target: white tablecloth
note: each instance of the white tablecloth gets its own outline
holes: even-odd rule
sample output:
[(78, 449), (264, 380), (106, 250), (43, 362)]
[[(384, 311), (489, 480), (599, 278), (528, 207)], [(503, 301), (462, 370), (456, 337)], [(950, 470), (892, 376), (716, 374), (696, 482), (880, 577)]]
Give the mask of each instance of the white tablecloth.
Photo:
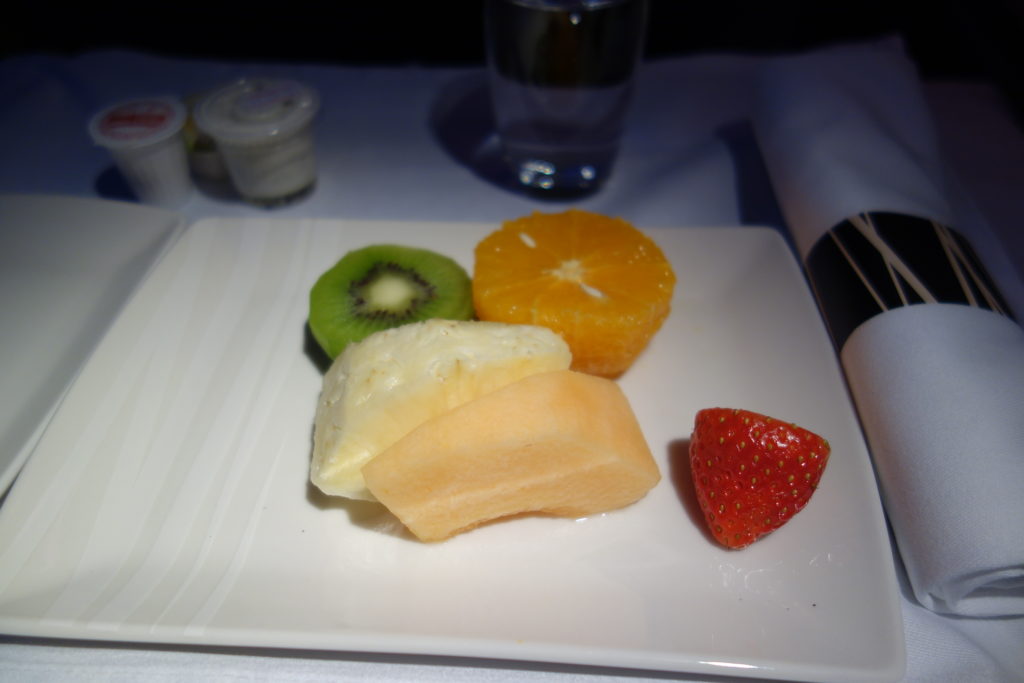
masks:
[[(106, 151), (92, 146), (84, 126), (90, 114), (109, 102), (142, 95), (195, 93), (243, 75), (289, 76), (314, 85), (324, 98), (316, 132), (321, 174), (314, 193), (299, 203), (271, 211), (278, 216), (491, 221), (569, 205), (526, 197), (490, 182), (486, 162), (473, 169), (469, 162), (489, 159), (483, 69), (220, 63), (159, 58), (135, 53), (95, 52), (72, 58), (21, 55), (0, 63), (0, 193), (41, 193), (118, 198), (123, 196)], [(644, 65), (628, 130), (614, 177), (600, 193), (572, 205), (627, 217), (639, 226), (783, 225), (749, 127), (753, 77), (766, 58), (719, 55), (672, 59)], [(663, 675), (498, 662), (423, 660), (413, 658), (216, 650), (199, 652), (178, 649), (56, 643), (5, 637), (0, 640), (0, 677), (12, 680), (204, 680), (565, 681), (665, 680)], [(986, 221), (971, 238), (1014, 310), (1024, 311), (1024, 235), (1017, 220), (1024, 206), (1019, 189), (1024, 181), (1024, 138), (993, 89), (984, 84), (938, 83), (925, 85), (948, 161)], [(1013, 681), (1024, 673), (1024, 619), (956, 619), (934, 615), (916, 604), (905, 588), (903, 606), (908, 653), (908, 681)], [(179, 209), (188, 217), (267, 215), (267, 211), (200, 193)]]

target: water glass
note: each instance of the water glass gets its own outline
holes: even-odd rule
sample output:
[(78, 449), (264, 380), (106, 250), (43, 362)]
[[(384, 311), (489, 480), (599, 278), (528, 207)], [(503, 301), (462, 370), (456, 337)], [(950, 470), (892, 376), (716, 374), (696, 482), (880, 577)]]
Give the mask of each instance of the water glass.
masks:
[(647, 17), (647, 0), (487, 0), (485, 17), (490, 83), (498, 134), (504, 156), (519, 183), (526, 188), (549, 194), (583, 193), (595, 191), (610, 175), (617, 153), (632, 90), (635, 71), (641, 57)]

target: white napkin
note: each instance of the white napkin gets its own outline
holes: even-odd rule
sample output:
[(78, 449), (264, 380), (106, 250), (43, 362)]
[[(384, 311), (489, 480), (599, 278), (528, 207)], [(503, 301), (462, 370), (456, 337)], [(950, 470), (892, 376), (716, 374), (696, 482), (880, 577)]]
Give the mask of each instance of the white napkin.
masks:
[[(1024, 330), (1005, 314), (1006, 306), (965, 245), (943, 226), (959, 228), (931, 121), (913, 65), (891, 43), (841, 47), (772, 61), (761, 75), (754, 125), (776, 195), (830, 326), (868, 439), (891, 526), (917, 601), (932, 611), (967, 616), (1024, 615)], [(939, 270), (914, 260), (924, 252), (946, 258)], [(953, 303), (939, 281), (959, 292), (969, 283), (967, 301)]]

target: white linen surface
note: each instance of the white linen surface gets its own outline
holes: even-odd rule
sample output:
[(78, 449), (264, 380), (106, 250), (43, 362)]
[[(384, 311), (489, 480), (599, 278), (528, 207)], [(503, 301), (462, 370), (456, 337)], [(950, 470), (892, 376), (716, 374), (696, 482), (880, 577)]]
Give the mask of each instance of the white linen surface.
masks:
[[(1024, 331), (1014, 321), (989, 311), (953, 304), (924, 304), (889, 310), (861, 325), (845, 345), (841, 356), (873, 455), (888, 514), (914, 593), (921, 604), (937, 612), (982, 617), (1024, 615), (1024, 496), (1020, 495), (1024, 472)], [(763, 72), (755, 125), (772, 183), (800, 253), (805, 257), (819, 238), (840, 221), (861, 212), (896, 212), (929, 218), (955, 228), (978, 217), (957, 214), (933, 127), (913, 66), (898, 50), (879, 44), (777, 60)]]
[(801, 255), (805, 257), (819, 237), (842, 220), (864, 211), (887, 211), (928, 217), (951, 226), (955, 217), (945, 194), (943, 165), (927, 106), (920, 90), (914, 65), (902, 55), (896, 42), (836, 48), (823, 52), (777, 59), (765, 67), (760, 77), (754, 123), (759, 143), (780, 205)]
[[(282, 216), (341, 216), (360, 218), (455, 220), (492, 220), (544, 206), (485, 184), (442, 152), (426, 124), (440, 94), (483, 77), (473, 70), (408, 67), (371, 69), (324, 65), (244, 64), (169, 59), (126, 52), (99, 52), (68, 58), (33, 55), (0, 62), (0, 190), (97, 196), (94, 180), (109, 164), (108, 154), (90, 146), (83, 125), (91, 111), (109, 101), (159, 91), (190, 93), (245, 74), (287, 75), (317, 85), (325, 96), (317, 147), (324, 152), (318, 189), (303, 202), (277, 211)], [(754, 77), (765, 59), (715, 54), (658, 62), (644, 66), (620, 163), (610, 184), (598, 195), (578, 204), (588, 209), (631, 216), (639, 225), (710, 225), (742, 222), (735, 161), (720, 134), (722, 128), (748, 118)], [(510, 663), (363, 656), (346, 653), (291, 653), (91, 645), (0, 637), (0, 679), (23, 681), (186, 681), (263, 680), (288, 683), (302, 681), (457, 681), (603, 683), (684, 678), (638, 673)], [(918, 605), (906, 587), (902, 606), (908, 654), (906, 681), (913, 683), (1017, 681), (1024, 670), (1024, 619), (965, 619), (939, 615)], [(262, 213), (257, 209), (197, 195), (181, 210), (191, 218)], [(983, 164), (1024, 158), (1000, 135), (1000, 145), (989, 148), (982, 159), (971, 155), (975, 147), (963, 147), (966, 160)], [(986, 181), (987, 199), (1013, 197), (1021, 176), (999, 172)], [(988, 106), (983, 110), (1015, 134), (1004, 113)], [(984, 253), (999, 253), (999, 241), (975, 244)], [(962, 89), (955, 83), (941, 93), (951, 103)], [(949, 127), (969, 134), (973, 117)], [(1000, 222), (1016, 230), (1016, 221)]]
[(0, 394), (0, 494), (7, 489), (33, 448), (46, 421), (34, 424), (32, 416), (51, 412), (132, 291), (185, 223), (179, 214), (133, 203), (63, 198), (42, 198), (0, 195), (0, 306), (4, 323), (0, 330), (0, 373), (7, 387), (21, 387), (20, 391)]
[(951, 303), (902, 307), (869, 320), (853, 333), (841, 356), (864, 427), (872, 443), (875, 466), (885, 493), (887, 512), (918, 600), (932, 610), (970, 616), (1024, 615), (1024, 542), (1019, 521), (1024, 518), (1024, 455), (1020, 449), (1024, 435), (1024, 331), (1010, 319), (976, 308)]

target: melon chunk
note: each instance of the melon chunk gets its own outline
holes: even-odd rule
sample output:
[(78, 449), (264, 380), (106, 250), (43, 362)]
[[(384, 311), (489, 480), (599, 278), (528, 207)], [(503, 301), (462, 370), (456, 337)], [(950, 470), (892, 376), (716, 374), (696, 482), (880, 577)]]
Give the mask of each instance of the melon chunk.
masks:
[(614, 381), (567, 370), (559, 370), (531, 375), (424, 422), (366, 464), (361, 471), (368, 489), (422, 541), (438, 541), (492, 520), (523, 513), (581, 517), (624, 507), (643, 497), (659, 480), (661, 475), (626, 397)]

